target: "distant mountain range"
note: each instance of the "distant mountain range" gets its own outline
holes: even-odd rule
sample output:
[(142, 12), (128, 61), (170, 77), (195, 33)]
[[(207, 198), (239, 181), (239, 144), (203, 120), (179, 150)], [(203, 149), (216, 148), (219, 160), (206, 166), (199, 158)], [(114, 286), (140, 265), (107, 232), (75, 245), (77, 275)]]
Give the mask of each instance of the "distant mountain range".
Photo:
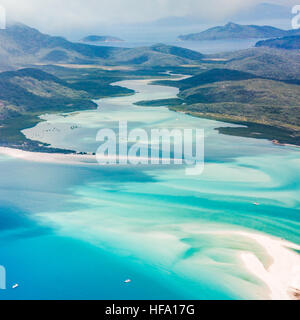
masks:
[(117, 37), (109, 36), (103, 35), (105, 36), (94, 35), (90, 35), (86, 37), (85, 37), (80, 41), (89, 43), (94, 42), (118, 42), (125, 41)]
[(256, 47), (265, 47), (281, 49), (292, 50), (299, 50), (300, 48), (300, 35), (294, 35), (296, 36), (291, 36), (273, 39), (266, 40), (257, 42), (256, 45)]
[(203, 40), (212, 40), (235, 39), (265, 39), (278, 37), (282, 37), (291, 35), (300, 34), (300, 30), (284, 30), (277, 28), (269, 26), (246, 25), (242, 25), (230, 22), (224, 26), (220, 26), (214, 27), (199, 33), (178, 36), (180, 40), (200, 41)]
[(70, 42), (64, 38), (60, 37), (55, 37), (44, 34), (35, 29), (19, 23), (13, 23), (15, 24), (8, 25), (6, 29), (0, 31), (0, 58), (2, 59), (6, 57), (13, 63), (23, 63), (48, 62), (58, 62), (62, 61), (66, 62), (71, 61), (76, 62), (100, 59), (106, 59), (118, 49), (107, 47), (100, 47)]
[(31, 65), (39, 63), (47, 64), (60, 63), (85, 64), (120, 65), (138, 65), (153, 66), (157, 65), (164, 66), (175, 66), (185, 64), (196, 64), (203, 58), (202, 54), (194, 51), (178, 47), (165, 45), (161, 44), (149, 47), (131, 48), (133, 49), (104, 46), (99, 46), (80, 43), (73, 43), (61, 37), (55, 37), (41, 33), (37, 30), (22, 24), (16, 24), (8, 25), (5, 30), (0, 30), (0, 52), (1, 70), (8, 70), (13, 66), (22, 66)]

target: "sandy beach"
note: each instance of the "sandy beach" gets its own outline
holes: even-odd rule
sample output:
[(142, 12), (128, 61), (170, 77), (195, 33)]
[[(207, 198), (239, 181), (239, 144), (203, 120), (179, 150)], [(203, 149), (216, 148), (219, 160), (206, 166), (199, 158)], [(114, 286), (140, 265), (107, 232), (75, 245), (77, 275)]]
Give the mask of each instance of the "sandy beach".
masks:
[(265, 284), (269, 291), (268, 295), (270, 300), (299, 300), (300, 286), (300, 255), (293, 250), (300, 250), (300, 246), (296, 244), (265, 234), (248, 231), (222, 230), (214, 231), (199, 231), (199, 227), (188, 225), (185, 230), (192, 233), (205, 234), (209, 234), (219, 236), (239, 237), (241, 242), (244, 240), (251, 243), (253, 241), (259, 245), (267, 255), (271, 262), (269, 266), (266, 267), (258, 257), (253, 250), (239, 250), (238, 257), (239, 260), (247, 271)]
[[(47, 163), (51, 163), (73, 165), (101, 165), (110, 166), (115, 164), (107, 164), (106, 162), (109, 158), (106, 156), (105, 158), (98, 156), (94, 154), (75, 154), (51, 153), (31, 152), (18, 149), (11, 148), (5, 147), (0, 147), (0, 154), (8, 156), (12, 158), (19, 159), (32, 162)], [(119, 156), (118, 159), (121, 160), (127, 159), (127, 164), (122, 164), (123, 166), (134, 164), (135, 161), (140, 161), (145, 163), (143, 165), (160, 166), (163, 164), (151, 164), (151, 160), (154, 161), (168, 161), (168, 158), (156, 158), (146, 157), (148, 158), (138, 156), (136, 157), (131, 156), (123, 157)], [(121, 164), (118, 164), (116, 165), (121, 166)]]
[(27, 161), (43, 163), (56, 163), (60, 164), (81, 165), (98, 165), (95, 155), (81, 154), (71, 154), (49, 153), (31, 152), (22, 150), (5, 147), (0, 147), (0, 154), (2, 154), (13, 158), (20, 159)]
[(299, 300), (298, 294), (300, 290), (300, 255), (293, 250), (300, 250), (300, 246), (290, 242), (264, 234), (240, 231), (225, 232), (219, 231), (221, 232), (216, 231), (215, 234), (228, 234), (241, 236), (255, 241), (260, 245), (272, 260), (271, 264), (267, 268), (254, 253), (255, 252), (245, 251), (239, 254), (239, 257), (247, 270), (252, 274), (265, 283), (269, 290), (269, 296), (271, 300)]
[(270, 291), (270, 298), (273, 300), (282, 300), (299, 299), (300, 285), (300, 255), (292, 250), (300, 250), (300, 246), (287, 241), (270, 237), (269, 236), (245, 232), (239, 232), (238, 234), (252, 239), (259, 243), (273, 260), (271, 265), (267, 269), (257, 257), (254, 253), (246, 252), (240, 254), (240, 257), (246, 268), (258, 278), (262, 280), (268, 287)]

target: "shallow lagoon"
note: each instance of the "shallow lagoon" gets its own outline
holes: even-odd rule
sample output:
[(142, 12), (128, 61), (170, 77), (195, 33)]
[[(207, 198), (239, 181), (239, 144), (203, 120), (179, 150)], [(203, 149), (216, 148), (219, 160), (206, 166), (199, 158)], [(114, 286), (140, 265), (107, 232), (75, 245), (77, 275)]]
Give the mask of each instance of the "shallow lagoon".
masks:
[[(239, 257), (240, 252), (253, 252), (266, 267), (271, 263), (271, 259), (262, 247), (252, 239), (233, 233), (240, 230), (259, 231), (300, 244), (299, 225), (299, 194), (300, 168), (299, 151), (295, 148), (276, 146), (268, 141), (220, 135), (214, 128), (229, 124), (196, 118), (170, 111), (166, 108), (140, 107), (132, 105), (135, 101), (174, 97), (178, 89), (151, 85), (146, 80), (132, 80), (117, 83), (139, 92), (132, 96), (99, 100), (99, 110), (61, 115), (44, 115), (43, 119), (48, 120), (24, 132), (30, 138), (49, 143), (53, 146), (94, 153), (99, 145), (95, 138), (98, 130), (102, 128), (117, 128), (119, 120), (128, 120), (129, 128), (205, 128), (205, 170), (201, 176), (186, 176), (184, 168), (171, 166), (159, 167), (96, 167), (33, 163), (2, 157), (0, 162), (1, 172), (1, 219), (4, 223), (1, 229), (0, 264), (7, 267), (8, 281), (21, 283), (19, 290), (7, 290), (0, 293), (3, 298), (15, 298), (152, 299), (215, 299), (268, 298), (268, 290), (265, 284), (246, 269)], [(123, 281), (129, 277), (134, 281), (128, 286), (124, 285)]]

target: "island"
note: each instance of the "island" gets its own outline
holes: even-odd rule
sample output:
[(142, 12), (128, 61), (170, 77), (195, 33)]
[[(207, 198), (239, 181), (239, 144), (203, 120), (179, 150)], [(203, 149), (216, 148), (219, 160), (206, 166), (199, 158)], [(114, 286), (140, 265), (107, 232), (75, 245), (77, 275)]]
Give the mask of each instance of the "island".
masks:
[(275, 27), (269, 26), (247, 25), (243, 25), (231, 22), (230, 22), (223, 26), (219, 26), (208, 29), (199, 33), (188, 34), (179, 36), (179, 40), (188, 41), (216, 40), (235, 39), (266, 39), (271, 38), (282, 37), (292, 35), (300, 34), (300, 30), (283, 30)]

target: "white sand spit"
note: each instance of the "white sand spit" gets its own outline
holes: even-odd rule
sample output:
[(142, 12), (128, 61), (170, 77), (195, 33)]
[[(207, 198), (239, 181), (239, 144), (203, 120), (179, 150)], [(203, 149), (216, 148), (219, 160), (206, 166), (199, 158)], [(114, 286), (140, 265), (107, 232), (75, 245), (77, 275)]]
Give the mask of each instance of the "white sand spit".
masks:
[(249, 252), (241, 253), (240, 256), (247, 269), (266, 284), (270, 290), (270, 298), (274, 300), (284, 300), (297, 299), (297, 293), (300, 289), (300, 255), (290, 249), (300, 250), (300, 246), (286, 241), (259, 234), (244, 232), (239, 232), (240, 235), (248, 237), (256, 241), (265, 249), (272, 259), (272, 263), (267, 270), (255, 254)]
[(96, 160), (96, 156), (94, 155), (67, 154), (53, 153), (48, 153), (32, 152), (16, 149), (4, 147), (0, 147), (0, 154), (6, 155), (10, 157), (24, 160), (34, 162), (49, 163), (53, 163), (78, 165), (91, 164), (95, 165), (98, 164)]

